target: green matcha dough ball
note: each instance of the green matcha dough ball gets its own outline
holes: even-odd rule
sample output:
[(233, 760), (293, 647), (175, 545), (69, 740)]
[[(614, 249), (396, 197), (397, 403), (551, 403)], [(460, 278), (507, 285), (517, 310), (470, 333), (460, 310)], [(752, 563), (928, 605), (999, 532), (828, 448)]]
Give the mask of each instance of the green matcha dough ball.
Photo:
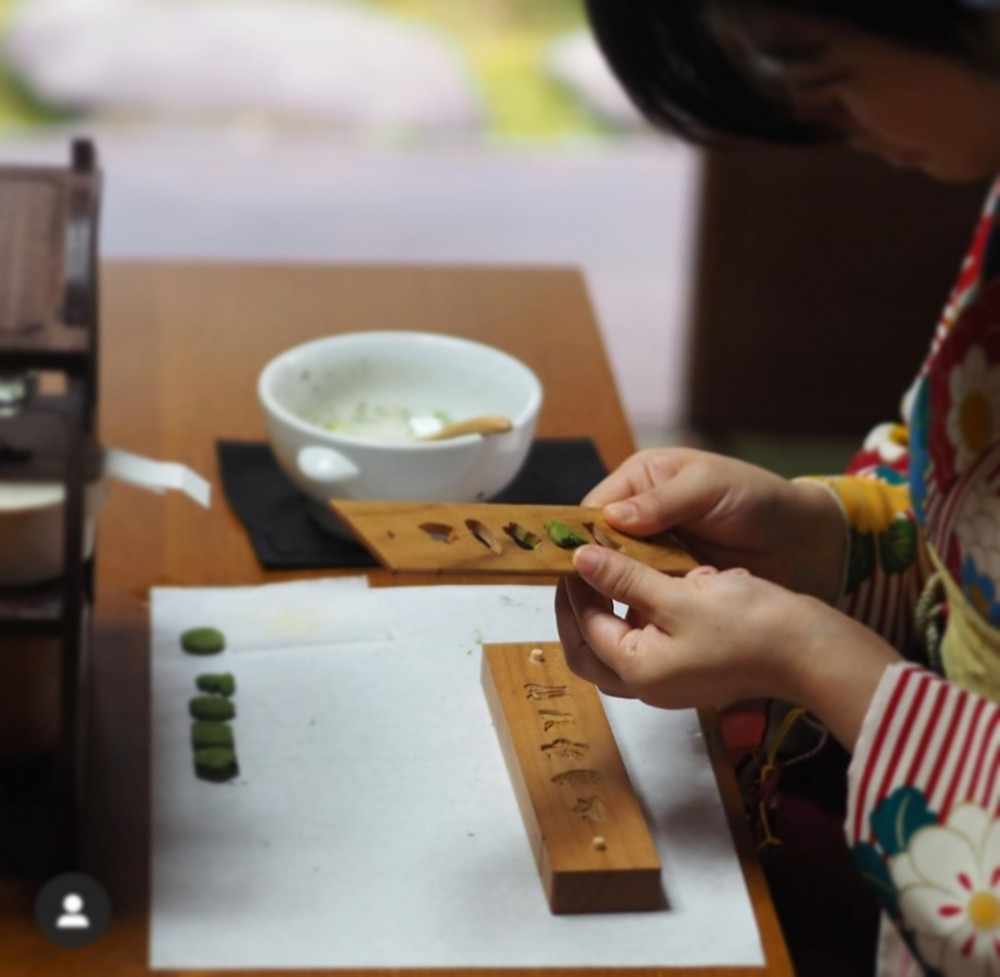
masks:
[(204, 673), (197, 676), (196, 685), (199, 690), (209, 693), (217, 694), (229, 697), (235, 693), (235, 678), (231, 673), (215, 674)]
[(199, 696), (191, 699), (189, 703), (189, 710), (192, 717), (199, 720), (228, 720), (234, 718), (236, 713), (235, 707), (229, 699), (216, 696)]
[(235, 753), (232, 749), (225, 747), (211, 747), (194, 750), (194, 762), (196, 775), (201, 779), (216, 781), (223, 781), (231, 779), (238, 775), (239, 771)]
[(234, 748), (234, 738), (232, 729), (227, 723), (219, 721), (194, 721), (191, 726), (191, 739), (193, 748), (220, 747)]
[(209, 627), (195, 627), (183, 632), (180, 639), (183, 650), (190, 654), (197, 655), (207, 655), (216, 654), (224, 650), (226, 644), (225, 637), (222, 632), (215, 628)]
[(544, 523), (545, 528), (552, 541), (560, 547), (569, 549), (584, 545), (588, 543), (587, 537), (563, 522), (556, 520), (551, 520)]

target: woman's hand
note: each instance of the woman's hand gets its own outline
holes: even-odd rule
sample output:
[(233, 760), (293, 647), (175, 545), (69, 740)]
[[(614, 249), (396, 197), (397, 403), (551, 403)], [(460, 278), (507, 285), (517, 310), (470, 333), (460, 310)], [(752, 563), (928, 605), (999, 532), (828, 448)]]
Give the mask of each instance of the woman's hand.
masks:
[[(799, 595), (738, 568), (724, 573), (701, 567), (684, 578), (671, 578), (611, 550), (588, 545), (575, 551), (574, 563), (580, 577), (564, 577), (557, 589), (556, 608), (559, 633), (570, 669), (611, 695), (635, 697), (649, 704), (665, 708), (720, 707), (746, 699), (777, 697), (803, 706), (815, 714), (847, 748), (851, 750), (884, 667), (900, 659), (894, 650), (873, 632), (816, 599)], [(631, 608), (625, 621), (613, 614), (613, 599)]]
[(703, 561), (720, 568), (745, 567), (757, 576), (831, 603), (837, 600), (847, 551), (843, 515), (837, 502), (823, 486), (805, 481), (791, 481), (745, 462), (693, 449), (670, 448), (645, 451), (631, 457), (589, 493), (583, 504), (603, 507), (608, 522), (623, 532), (640, 537), (670, 530)]

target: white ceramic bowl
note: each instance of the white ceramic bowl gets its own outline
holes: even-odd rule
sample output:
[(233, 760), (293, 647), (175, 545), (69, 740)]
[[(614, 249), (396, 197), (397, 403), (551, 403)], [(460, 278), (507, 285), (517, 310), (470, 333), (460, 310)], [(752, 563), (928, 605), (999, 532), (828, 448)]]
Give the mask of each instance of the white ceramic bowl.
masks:
[[(286, 351), (267, 364), (258, 378), (258, 394), (266, 419), (270, 443), (280, 467), (306, 495), (322, 504), (333, 497), (380, 500), (479, 502), (494, 497), (512, 481), (523, 464), (533, 438), (542, 401), (542, 388), (535, 374), (517, 359), (493, 347), (451, 336), (421, 332), (379, 331), (342, 334), (316, 340)], [(505, 415), (513, 424), (511, 431), (486, 436), (475, 434), (439, 441), (417, 442), (415, 435), (432, 432), (442, 425), (484, 415)]]
[[(63, 573), (64, 521), (65, 487), (60, 483), (25, 483), (5, 482), (0, 485), (0, 586), (16, 586), (33, 584), (57, 578)], [(102, 478), (89, 484), (85, 490), (84, 557), (89, 557), (93, 551), (96, 519), (103, 507), (107, 492), (107, 480)]]

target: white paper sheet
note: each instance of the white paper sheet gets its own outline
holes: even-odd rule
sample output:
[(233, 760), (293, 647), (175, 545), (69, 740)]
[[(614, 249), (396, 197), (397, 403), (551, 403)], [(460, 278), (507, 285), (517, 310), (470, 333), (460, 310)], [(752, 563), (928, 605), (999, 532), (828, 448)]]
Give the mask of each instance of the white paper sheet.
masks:
[[(150, 966), (169, 969), (234, 968), (761, 965), (764, 961), (757, 928), (694, 712), (663, 712), (635, 702), (605, 699), (609, 720), (657, 839), (669, 909), (647, 913), (558, 916), (550, 915), (480, 684), (481, 642), (556, 640), (551, 588), (538, 586), (404, 587), (368, 590), (359, 578), (230, 589), (155, 589), (152, 598), (153, 844)], [(197, 673), (231, 671), (237, 680), (235, 734), (241, 776), (225, 785), (200, 781), (193, 774), (187, 707)], [(183, 629), (213, 625), (225, 631), (230, 645), (221, 655), (201, 659), (181, 652), (178, 638)]]

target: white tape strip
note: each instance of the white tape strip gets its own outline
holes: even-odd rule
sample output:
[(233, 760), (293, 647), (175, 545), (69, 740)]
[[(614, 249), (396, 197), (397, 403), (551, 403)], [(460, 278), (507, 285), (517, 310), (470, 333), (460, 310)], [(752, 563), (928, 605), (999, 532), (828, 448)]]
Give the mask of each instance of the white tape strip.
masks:
[(187, 467), (178, 463), (157, 461), (117, 449), (106, 449), (105, 454), (105, 472), (107, 476), (159, 493), (169, 490), (180, 491), (205, 508), (209, 508), (211, 503), (211, 486), (209, 482)]

